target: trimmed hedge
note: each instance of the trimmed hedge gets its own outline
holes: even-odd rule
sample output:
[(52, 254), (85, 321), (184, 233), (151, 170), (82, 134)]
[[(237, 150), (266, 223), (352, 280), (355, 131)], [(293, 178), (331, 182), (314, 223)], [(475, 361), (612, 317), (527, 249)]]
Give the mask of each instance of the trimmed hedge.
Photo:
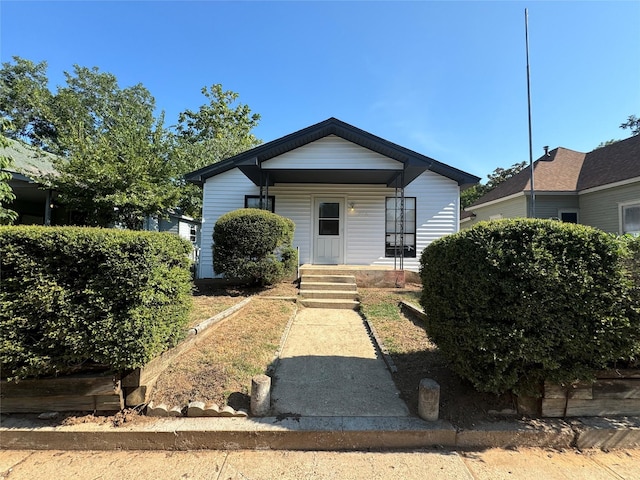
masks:
[(236, 210), (223, 215), (219, 218), (214, 227), (213, 238), (213, 266), (216, 273), (228, 278), (238, 279), (258, 285), (268, 285), (277, 283), (294, 274), (297, 264), (297, 254), (292, 244), (295, 225), (293, 221), (265, 210), (248, 208)]
[(175, 345), (184, 333), (191, 302), (190, 244), (178, 237), (163, 233), (68, 227), (0, 227), (0, 359), (3, 377), (16, 378), (66, 373), (81, 369), (83, 365), (97, 364), (121, 371), (141, 366), (165, 350)]
[(480, 223), (468, 230), (437, 240), (424, 250), (421, 259), (422, 294), (421, 303), (427, 313), (426, 330), (459, 375), (471, 381), (477, 390), (498, 393), (511, 390), (519, 394), (537, 394), (539, 385), (546, 380), (565, 385), (592, 378), (593, 372), (620, 360), (629, 360), (639, 353), (640, 339), (639, 299), (631, 278), (623, 267), (623, 249), (619, 239), (590, 227), (547, 220), (516, 219)]

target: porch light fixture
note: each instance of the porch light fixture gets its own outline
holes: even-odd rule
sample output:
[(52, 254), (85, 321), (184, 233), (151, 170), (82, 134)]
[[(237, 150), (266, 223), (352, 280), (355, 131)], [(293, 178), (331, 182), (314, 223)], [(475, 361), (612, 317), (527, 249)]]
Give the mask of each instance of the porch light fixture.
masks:
[(353, 212), (355, 209), (355, 204), (354, 202), (350, 202), (349, 207), (351, 212)]

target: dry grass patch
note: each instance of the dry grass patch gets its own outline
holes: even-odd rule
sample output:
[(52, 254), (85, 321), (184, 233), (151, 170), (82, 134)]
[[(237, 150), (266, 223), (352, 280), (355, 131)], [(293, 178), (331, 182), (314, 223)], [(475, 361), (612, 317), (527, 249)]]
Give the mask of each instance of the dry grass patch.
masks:
[(471, 384), (462, 379), (450, 369), (447, 360), (442, 356), (437, 347), (429, 338), (422, 321), (401, 311), (398, 304), (403, 300), (419, 306), (421, 285), (408, 285), (403, 289), (360, 289), (363, 313), (375, 329), (380, 339), (388, 350), (398, 370), (393, 376), (397, 388), (413, 414), (417, 416), (418, 392), (419, 383), (422, 378), (431, 378), (440, 384), (440, 418), (449, 421), (459, 427), (470, 427), (479, 422), (496, 418), (488, 412), (492, 410), (498, 411), (513, 408), (513, 401), (509, 395), (498, 396), (477, 392)]
[(150, 399), (156, 404), (163, 403), (169, 406), (185, 406), (191, 401), (214, 402), (221, 406), (227, 404), (236, 409), (249, 408), (251, 379), (255, 374), (265, 373), (279, 348), (281, 337), (288, 322), (295, 310), (295, 303), (282, 300), (268, 300), (256, 296), (250, 303), (233, 316), (210, 328), (214, 329), (206, 340), (182, 355), (165, 370), (158, 380)]

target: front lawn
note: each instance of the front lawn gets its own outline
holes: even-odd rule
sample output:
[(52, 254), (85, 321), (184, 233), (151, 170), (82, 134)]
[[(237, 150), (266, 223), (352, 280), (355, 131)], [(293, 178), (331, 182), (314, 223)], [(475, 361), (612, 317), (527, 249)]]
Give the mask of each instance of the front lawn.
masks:
[(418, 306), (421, 286), (408, 284), (404, 289), (360, 288), (363, 313), (373, 326), (397, 368), (397, 373), (392, 374), (395, 383), (412, 414), (417, 415), (418, 389), (421, 378), (430, 378), (439, 383), (441, 389), (440, 396), (440, 418), (449, 421), (459, 427), (470, 427), (480, 421), (492, 419), (491, 410), (497, 411), (514, 409), (510, 395), (499, 396), (477, 392), (470, 383), (466, 382), (451, 371), (446, 360), (440, 353), (437, 347), (429, 338), (422, 321), (414, 316), (403, 313), (398, 305), (403, 300)]

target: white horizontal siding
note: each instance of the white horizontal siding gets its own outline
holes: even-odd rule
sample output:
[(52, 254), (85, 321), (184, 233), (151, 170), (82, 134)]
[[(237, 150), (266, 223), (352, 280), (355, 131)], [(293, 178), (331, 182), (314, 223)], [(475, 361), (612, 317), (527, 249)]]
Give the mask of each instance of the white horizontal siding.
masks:
[(309, 242), (312, 217), (311, 199), (309, 195), (297, 189), (289, 192), (284, 189), (273, 187), (269, 189), (269, 195), (276, 196), (275, 209), (276, 214), (289, 218), (295, 222), (295, 229), (293, 243), (293, 248), (300, 248), (299, 257), (300, 263), (311, 263), (311, 254)]
[(330, 135), (262, 163), (262, 169), (285, 169), (289, 168), (304, 169), (386, 169), (402, 170), (402, 163), (379, 154), (343, 139), (334, 135)]
[(215, 224), (219, 217), (225, 213), (244, 207), (245, 195), (259, 195), (259, 189), (241, 172), (237, 169), (233, 169), (208, 179), (205, 183), (203, 189), (203, 213), (201, 235), (201, 248), (198, 273), (198, 278), (211, 278), (216, 277), (213, 270), (212, 247), (213, 241), (212, 237)]
[[(448, 234), (456, 233), (459, 228), (459, 188), (456, 182), (437, 174), (427, 171), (414, 180), (405, 190), (405, 197), (416, 197), (416, 258), (404, 258), (404, 266), (405, 270), (419, 271), (419, 260), (422, 252), (431, 242)], [(381, 257), (372, 263), (379, 265), (394, 265), (394, 259)]]
[[(377, 185), (288, 184), (277, 184), (269, 188), (269, 195), (275, 196), (275, 212), (295, 221), (294, 247), (300, 247), (300, 263), (312, 263), (313, 257), (312, 247), (313, 243), (314, 199), (320, 197), (338, 197), (344, 199), (345, 210), (344, 231), (345, 263), (355, 265), (379, 265), (394, 266), (394, 258), (385, 258), (385, 198), (395, 196), (395, 189)], [(434, 240), (457, 231), (459, 223), (459, 189), (457, 183), (443, 176), (427, 171), (414, 180), (405, 190), (405, 196), (417, 198), (416, 212), (417, 218), (417, 255), (415, 259), (404, 259), (404, 269), (418, 271), (421, 251)], [(215, 223), (222, 214), (243, 207), (245, 195), (258, 195), (259, 189), (236, 168), (209, 179), (204, 186), (203, 220), (201, 234), (200, 278), (211, 278), (215, 276), (212, 264), (212, 236)], [(278, 157), (276, 162), (287, 156), (292, 157), (278, 167), (299, 167), (301, 163), (310, 162), (314, 167), (359, 168), (365, 163), (368, 168), (388, 168), (399, 163), (373, 153), (336, 137), (330, 137)], [(295, 158), (295, 163), (286, 163)], [(341, 155), (335, 153), (342, 149)]]

